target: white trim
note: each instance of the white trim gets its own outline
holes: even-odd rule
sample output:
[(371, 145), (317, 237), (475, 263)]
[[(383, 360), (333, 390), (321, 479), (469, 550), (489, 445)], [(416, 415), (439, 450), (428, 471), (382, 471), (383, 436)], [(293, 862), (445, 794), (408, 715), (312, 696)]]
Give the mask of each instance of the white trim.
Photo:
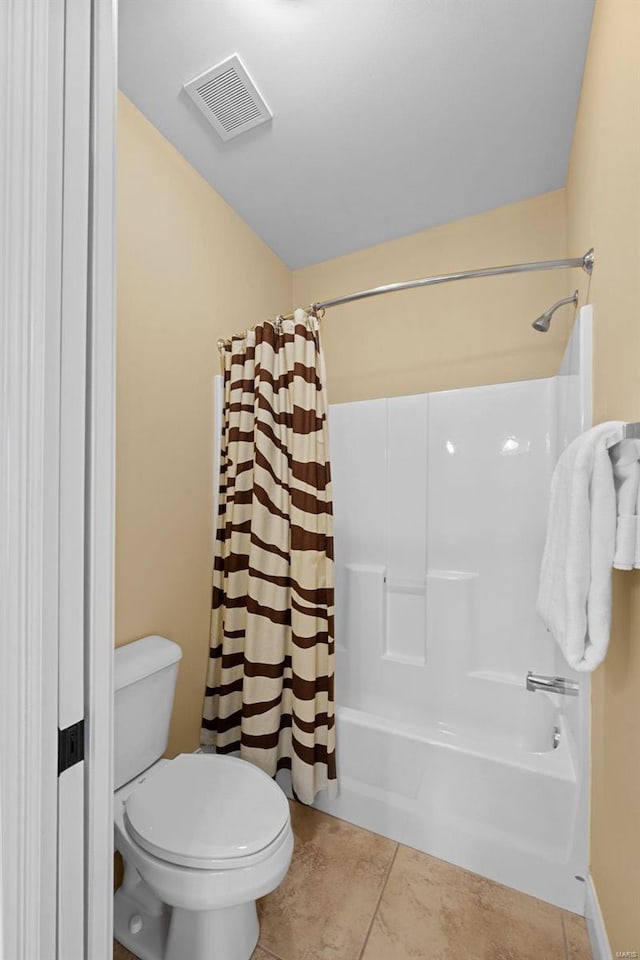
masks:
[[(89, 5), (67, 1), (65, 23), (63, 208), (62, 215), (62, 311), (60, 408), (60, 545), (59, 568), (60, 583), (59, 624), (60, 665), (58, 685), (59, 700), (58, 725), (63, 729), (81, 720), (84, 715), (84, 591), (86, 366), (87, 313), (89, 141), (89, 103), (91, 12)], [(61, 954), (73, 956), (77, 951), (68, 944), (68, 950), (60, 949)]]
[(589, 874), (586, 880), (585, 888), (585, 914), (590, 942), (594, 960), (611, 960), (612, 955), (604, 922), (592, 876)]
[[(87, 385), (89, 180), (91, 45), (91, 4), (65, 0), (63, 203), (62, 208), (62, 255), (59, 448), (59, 482), (58, 727), (63, 730), (85, 717), (84, 667), (85, 631), (85, 538)], [(57, 933), (58, 957), (83, 957), (85, 941), (85, 877), (84, 862), (85, 824), (84, 763), (78, 763), (60, 775), (58, 785), (58, 924)]]
[(89, 390), (87, 519), (86, 660), (87, 761), (86, 765), (87, 825), (86, 956), (94, 960), (110, 960), (112, 954), (113, 858), (113, 785), (112, 762), (114, 607), (115, 383), (115, 193), (117, 93), (117, 0), (93, 0), (90, 270), (88, 382)]
[[(43, 673), (48, 679), (43, 691), (48, 699), (43, 704), (43, 733), (42, 774), (50, 788), (40, 822), (40, 830), (57, 840), (50, 843), (48, 855), (51, 859), (42, 873), (40, 910), (42, 930), (51, 930), (51, 938), (45, 948), (47, 957), (54, 957), (58, 920), (57, 883), (59, 787), (57, 765), (58, 692), (60, 624), (59, 619), (60, 582), (59, 577), (60, 527), (59, 507), (60, 495), (60, 401), (61, 377), (63, 168), (64, 164), (64, 114), (65, 0), (52, 0), (49, 4), (50, 25), (49, 36), (49, 109), (48, 180), (47, 311), (45, 391), (45, 462), (48, 466), (44, 494), (44, 512), (45, 518), (43, 567), (46, 579), (46, 588), (42, 596), (43, 618), (47, 632), (47, 645), (41, 652)], [(48, 911), (46, 921), (42, 914), (44, 910)]]
[(60, 332), (61, 201), (63, 9), (59, 0), (5, 0), (0, 5), (0, 67), (3, 93), (0, 123), (0, 363), (0, 421), (2, 444), (0, 451), (0, 745), (1, 830), (4, 884), (1, 893), (3, 952), (11, 960), (54, 960), (56, 936), (57, 689), (58, 626), (57, 621), (57, 494), (58, 446), (55, 439), (58, 402), (57, 362)]

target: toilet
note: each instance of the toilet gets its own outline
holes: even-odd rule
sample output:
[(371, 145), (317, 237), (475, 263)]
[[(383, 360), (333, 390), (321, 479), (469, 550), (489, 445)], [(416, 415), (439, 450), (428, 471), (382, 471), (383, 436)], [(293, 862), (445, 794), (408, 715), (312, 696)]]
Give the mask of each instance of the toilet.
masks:
[(202, 753), (182, 754), (171, 760), (160, 759), (166, 747), (181, 647), (160, 636), (148, 636), (115, 650), (115, 687), (114, 802), (115, 846), (124, 859), (124, 880), (114, 897), (114, 933), (117, 940), (142, 960), (249, 960), (260, 934), (255, 900), (274, 890), (286, 875), (294, 848), (288, 801), (279, 786), (256, 766), (234, 757)]

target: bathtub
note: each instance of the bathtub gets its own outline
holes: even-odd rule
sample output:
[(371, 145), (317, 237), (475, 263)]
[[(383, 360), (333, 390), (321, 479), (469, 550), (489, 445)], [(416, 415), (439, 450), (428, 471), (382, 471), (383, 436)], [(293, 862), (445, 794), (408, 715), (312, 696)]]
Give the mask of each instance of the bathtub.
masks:
[[(322, 810), (568, 910), (584, 913), (587, 862), (588, 678), (570, 669), (535, 611), (552, 471), (561, 449), (589, 423), (590, 317), (575, 326), (558, 377), (332, 405), (329, 414), (333, 484), (336, 594), (335, 610), (338, 798), (317, 798)], [(579, 687), (577, 698), (526, 689), (527, 672), (568, 678)]]
[(337, 708), (339, 796), (333, 800), (320, 795), (315, 806), (320, 810), (574, 912), (584, 912), (583, 868), (576, 833), (580, 828), (577, 753), (564, 715), (551, 695), (513, 690), (513, 701), (522, 700), (517, 727), (511, 726), (511, 737), (476, 736), (471, 729), (458, 734), (445, 725), (419, 726), (345, 706)]

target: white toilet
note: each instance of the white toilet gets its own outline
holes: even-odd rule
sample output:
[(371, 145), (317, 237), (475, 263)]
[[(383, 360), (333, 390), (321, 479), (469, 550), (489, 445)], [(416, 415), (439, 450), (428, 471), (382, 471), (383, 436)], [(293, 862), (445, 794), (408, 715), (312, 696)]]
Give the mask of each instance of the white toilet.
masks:
[(159, 759), (166, 748), (178, 663), (182, 655), (179, 646), (164, 638), (152, 635), (115, 650), (115, 845), (125, 861), (125, 875), (114, 901), (114, 931), (116, 939), (142, 960), (249, 960), (260, 934), (255, 900), (277, 888), (287, 873), (294, 847), (287, 798), (275, 782), (256, 767), (240, 759), (212, 754), (183, 754), (170, 761)]

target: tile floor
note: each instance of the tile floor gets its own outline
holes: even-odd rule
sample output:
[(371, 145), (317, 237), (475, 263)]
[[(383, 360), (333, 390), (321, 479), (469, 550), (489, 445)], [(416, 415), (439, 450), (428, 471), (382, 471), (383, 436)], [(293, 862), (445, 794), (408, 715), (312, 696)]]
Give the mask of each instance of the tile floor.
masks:
[[(297, 803), (292, 803), (292, 819), (296, 843), (291, 869), (281, 887), (259, 902), (261, 937), (252, 960), (592, 960), (585, 923), (582, 918)], [(135, 960), (129, 952), (115, 943), (113, 960)]]

